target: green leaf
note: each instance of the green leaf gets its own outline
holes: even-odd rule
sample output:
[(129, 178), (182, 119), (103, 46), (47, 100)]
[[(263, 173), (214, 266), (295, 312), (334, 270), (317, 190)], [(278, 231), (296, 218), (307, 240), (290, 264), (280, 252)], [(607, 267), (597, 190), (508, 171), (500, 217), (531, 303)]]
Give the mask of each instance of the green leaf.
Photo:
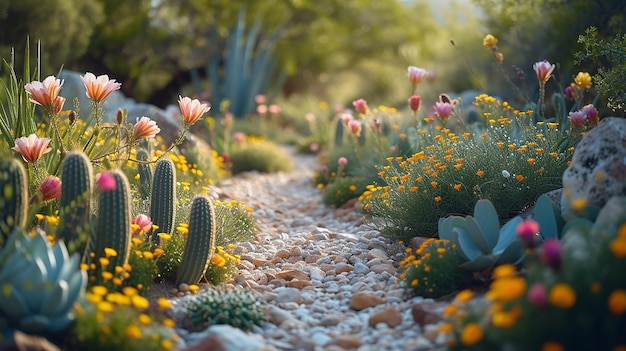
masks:
[(490, 254), (494, 245), (489, 245), (486, 239), (485, 235), (478, 222), (471, 216), (467, 216), (465, 219), (466, 230), (469, 238), (480, 251), (485, 255)]
[(458, 234), (458, 239), (460, 251), (467, 259), (467, 260), (471, 261), (484, 254), (477, 248), (471, 240), (467, 231), (458, 227), (456, 227), (452, 230)]
[(509, 263), (512, 264), (516, 264), (520, 263), (525, 256), (525, 249), (523, 244), (519, 241), (513, 241), (500, 253), (496, 261), (497, 264), (505, 264)]
[(474, 210), (474, 218), (484, 234), (487, 244), (491, 249), (497, 244), (500, 230), (500, 225), (496, 209), (490, 201), (485, 199), (477, 200)]
[(547, 194), (542, 194), (537, 200), (535, 205), (534, 216), (535, 221), (538, 222), (541, 235), (544, 240), (550, 238), (559, 239), (561, 231), (564, 225), (564, 221), (561, 216), (560, 211)]
[(503, 250), (512, 242), (518, 242), (516, 229), (519, 224), (523, 222), (522, 218), (518, 216), (512, 219), (504, 225), (500, 231), (500, 235), (499, 236), (497, 245), (493, 249), (493, 253), (499, 252)]

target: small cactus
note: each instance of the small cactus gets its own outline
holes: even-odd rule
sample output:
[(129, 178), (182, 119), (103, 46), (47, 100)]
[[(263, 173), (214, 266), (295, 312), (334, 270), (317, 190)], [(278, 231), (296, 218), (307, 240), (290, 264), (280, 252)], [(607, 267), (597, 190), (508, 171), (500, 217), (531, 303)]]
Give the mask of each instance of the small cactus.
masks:
[[(96, 257), (105, 257), (109, 260), (106, 268), (101, 266), (101, 260), (96, 259), (96, 264), (98, 268), (96, 271), (96, 279), (100, 279), (102, 271), (107, 271), (114, 272), (116, 266), (124, 267), (128, 260), (130, 251), (131, 237), (131, 209), (130, 190), (128, 180), (121, 170), (115, 170), (110, 172), (115, 179), (116, 185), (116, 189), (102, 192), (99, 197), (99, 206), (98, 217), (95, 232), (94, 252)], [(110, 249), (116, 250), (114, 254)]]
[(340, 147), (343, 145), (344, 131), (344, 127), (342, 119), (338, 119), (336, 122), (336, 125), (334, 137), (334, 146), (336, 147)]
[(183, 253), (182, 260), (177, 273), (176, 284), (185, 283), (197, 283), (206, 270), (211, 258), (215, 241), (216, 230), (215, 211), (212, 201), (207, 196), (196, 196), (192, 202), (190, 215), (188, 236)]
[(150, 196), (151, 188), (153, 179), (153, 175), (152, 170), (149, 164), (143, 162), (149, 161), (149, 154), (147, 150), (139, 147), (136, 154), (137, 160), (142, 162), (137, 164), (139, 178), (138, 191), (139, 196), (143, 200), (148, 200)]
[(153, 232), (151, 240), (153, 245), (157, 245), (159, 241), (157, 234), (162, 233), (172, 234), (174, 228), (174, 224), (176, 199), (176, 176), (175, 167), (173, 161), (169, 159), (162, 159), (157, 162), (154, 172), (151, 199), (150, 216), (154, 225), (158, 226), (158, 230)]
[(90, 235), (91, 227), (91, 203), (93, 191), (93, 172), (90, 160), (83, 152), (73, 152), (68, 153), (64, 159), (61, 170), (61, 177), (62, 183), (59, 214), (60, 216), (60, 223), (57, 237), (64, 241), (70, 254), (76, 252), (83, 254)]
[(7, 159), (0, 161), (0, 247), (2, 247), (15, 227), (23, 228), (26, 222), (28, 203), (27, 177), (25, 169), (19, 160), (15, 159)]

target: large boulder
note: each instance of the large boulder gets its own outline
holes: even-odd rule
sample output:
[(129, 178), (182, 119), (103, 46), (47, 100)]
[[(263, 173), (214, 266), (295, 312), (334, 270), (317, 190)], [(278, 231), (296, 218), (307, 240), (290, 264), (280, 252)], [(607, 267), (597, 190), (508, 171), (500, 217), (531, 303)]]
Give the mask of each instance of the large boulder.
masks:
[(612, 196), (626, 195), (626, 118), (609, 117), (603, 119), (597, 126), (585, 134), (577, 146), (573, 156), (571, 165), (567, 168), (563, 175), (563, 190), (561, 202), (561, 208), (563, 216), (567, 221), (577, 216), (572, 206), (573, 202), (579, 199), (584, 199), (586, 204), (602, 207)]

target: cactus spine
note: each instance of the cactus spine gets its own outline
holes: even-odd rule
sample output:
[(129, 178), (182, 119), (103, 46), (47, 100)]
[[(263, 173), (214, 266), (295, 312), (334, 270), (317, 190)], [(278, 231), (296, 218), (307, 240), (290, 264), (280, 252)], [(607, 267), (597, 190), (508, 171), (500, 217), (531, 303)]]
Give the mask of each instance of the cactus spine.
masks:
[(62, 185), (60, 201), (60, 224), (57, 237), (65, 242), (69, 253), (79, 252), (82, 255), (85, 251), (91, 230), (91, 202), (93, 191), (93, 172), (91, 163), (89, 159), (83, 152), (77, 151), (72, 151), (67, 154), (62, 163), (61, 174)]
[(24, 167), (18, 159), (8, 159), (0, 161), (0, 247), (2, 247), (15, 227), (23, 228), (26, 223), (28, 204), (27, 176)]
[(154, 225), (157, 225), (159, 229), (153, 232), (151, 240), (153, 245), (157, 245), (159, 241), (158, 233), (163, 233), (172, 234), (174, 227), (175, 208), (176, 198), (176, 190), (175, 186), (176, 180), (176, 176), (175, 167), (173, 161), (169, 159), (162, 159), (157, 162), (154, 172), (153, 183), (151, 195), (150, 217)]
[[(115, 179), (117, 189), (101, 192), (99, 198), (99, 205), (98, 218), (95, 230), (95, 236), (94, 251), (96, 257), (107, 257), (109, 262), (106, 268), (101, 266), (101, 260), (96, 259), (95, 262), (97, 266), (96, 275), (96, 279), (101, 279), (103, 271), (108, 271), (114, 274), (116, 266), (124, 267), (128, 260), (130, 251), (131, 237), (131, 206), (129, 182), (124, 173), (119, 170), (114, 170), (109, 172)], [(107, 254), (105, 249), (115, 249), (116, 255)]]
[(216, 230), (215, 211), (212, 201), (206, 196), (196, 196), (192, 202), (190, 215), (188, 236), (185, 245), (181, 262), (177, 273), (176, 284), (185, 283), (197, 283), (206, 270), (212, 256), (215, 239)]
[(145, 200), (149, 199), (153, 179), (153, 175), (152, 170), (149, 164), (142, 162), (147, 162), (149, 159), (149, 154), (147, 150), (143, 148), (137, 149), (136, 157), (138, 161), (142, 161), (137, 165), (138, 169), (139, 179), (138, 192), (141, 199)]

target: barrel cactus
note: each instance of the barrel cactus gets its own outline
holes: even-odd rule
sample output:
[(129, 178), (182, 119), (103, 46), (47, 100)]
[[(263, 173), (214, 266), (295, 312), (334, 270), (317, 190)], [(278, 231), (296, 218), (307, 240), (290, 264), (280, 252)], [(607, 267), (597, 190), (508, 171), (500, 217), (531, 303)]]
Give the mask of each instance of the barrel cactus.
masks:
[(83, 255), (90, 235), (91, 227), (91, 205), (93, 189), (93, 173), (90, 159), (83, 152), (77, 151), (72, 151), (67, 154), (63, 161), (61, 169), (61, 175), (62, 183), (59, 212), (60, 222), (57, 238), (64, 241), (70, 253), (77, 252)]
[(157, 162), (154, 170), (151, 197), (150, 217), (154, 225), (158, 226), (159, 229), (153, 232), (152, 238), (151, 238), (153, 245), (157, 245), (159, 241), (158, 233), (163, 233), (172, 234), (174, 227), (174, 221), (176, 209), (176, 173), (173, 161), (169, 159), (162, 159)]
[(211, 258), (215, 241), (216, 230), (215, 211), (212, 201), (207, 196), (198, 196), (192, 201), (189, 224), (189, 230), (183, 253), (182, 260), (177, 273), (176, 284), (185, 283), (194, 283), (198, 282), (206, 270)]
[(76, 253), (70, 257), (64, 243), (60, 241), (52, 246), (44, 232), (40, 231), (30, 234), (15, 228), (4, 247), (0, 252), (0, 290), (2, 294), (0, 306), (0, 319), (5, 319), (9, 326), (26, 332), (39, 334), (60, 332), (68, 328), (74, 319), (73, 304), (84, 291), (87, 281), (86, 272), (79, 269), (80, 256)]
[(21, 162), (17, 159), (10, 159), (0, 160), (0, 246), (1, 248), (15, 227), (23, 228), (26, 222), (28, 197), (27, 184), (28, 183), (26, 172)]

